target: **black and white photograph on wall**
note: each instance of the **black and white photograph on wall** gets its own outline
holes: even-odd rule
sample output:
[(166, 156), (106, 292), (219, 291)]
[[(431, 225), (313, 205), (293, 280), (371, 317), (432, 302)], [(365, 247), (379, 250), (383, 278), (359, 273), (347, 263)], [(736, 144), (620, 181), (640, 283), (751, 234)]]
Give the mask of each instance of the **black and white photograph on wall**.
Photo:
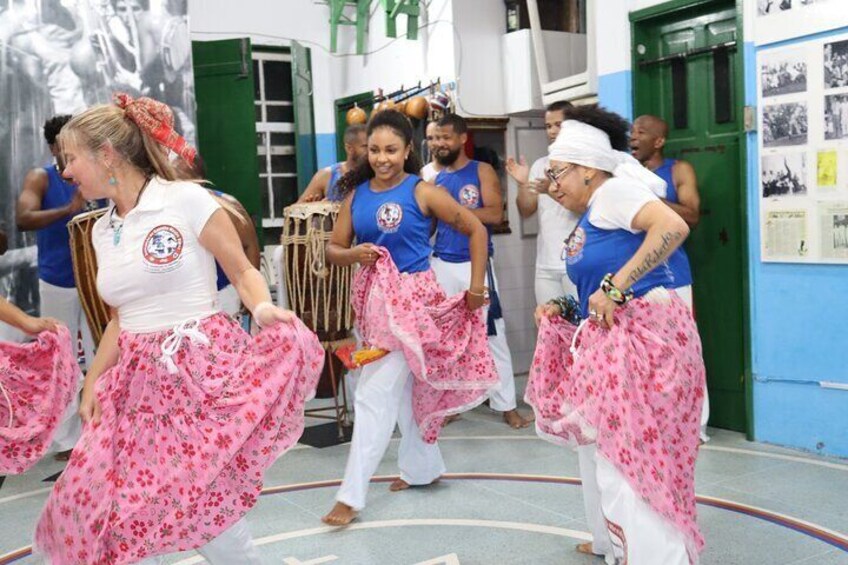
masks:
[(769, 57), (763, 57), (763, 61), (760, 67), (760, 75), (762, 96), (766, 97), (803, 92), (807, 91), (807, 64), (805, 60), (803, 51), (796, 50), (775, 54)]
[(825, 96), (824, 120), (825, 132), (825, 139), (828, 140), (848, 138), (848, 94), (837, 94)]
[(793, 153), (766, 155), (762, 157), (762, 198), (781, 196), (798, 196), (807, 194), (807, 180), (806, 153)]
[(835, 250), (848, 251), (848, 215), (831, 215), (832, 227), (832, 245)]
[(824, 45), (824, 82), (825, 88), (836, 88), (848, 86), (848, 40), (844, 40), (838, 42), (828, 43)]
[(10, 250), (0, 258), (0, 295), (9, 298), (28, 312), (35, 313), (38, 307), (34, 232), (19, 233), (15, 227), (15, 203), (29, 169), (50, 165), (52, 160), (43, 136), (43, 123), (52, 116), (76, 113), (93, 104), (111, 102), (114, 91), (126, 92), (134, 97), (148, 96), (167, 103), (174, 111), (178, 128), (191, 143), (195, 144), (194, 84), (187, 16), (187, 0), (0, 0), (0, 216), (0, 228), (6, 229)]
[(792, 0), (757, 0), (758, 12), (760, 16), (772, 14), (782, 11), (791, 10), (792, 6)]
[(762, 131), (764, 147), (773, 147), (799, 145), (807, 144), (808, 123), (807, 108), (806, 103), (794, 102), (767, 106), (763, 107)]

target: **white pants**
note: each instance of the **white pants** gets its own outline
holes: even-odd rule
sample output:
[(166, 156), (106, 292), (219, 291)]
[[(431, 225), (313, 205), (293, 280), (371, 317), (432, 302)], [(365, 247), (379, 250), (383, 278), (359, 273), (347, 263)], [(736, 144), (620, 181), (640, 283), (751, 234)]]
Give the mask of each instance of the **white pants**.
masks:
[[(206, 560), (211, 565), (260, 565), (262, 562), (254, 545), (246, 518), (242, 518), (228, 529), (208, 543), (197, 550)], [(136, 565), (161, 565), (164, 561), (163, 557), (158, 556), (140, 561)]]
[(438, 479), (446, 470), (438, 445), (423, 442), (413, 415), (412, 400), (413, 376), (401, 352), (392, 352), (381, 359), (363, 367), (358, 378), (355, 396), (355, 411), (356, 415), (351, 445), (343, 482), (335, 499), (358, 511), (365, 507), (368, 486), (389, 444), (396, 422), (401, 433), (398, 457), (401, 479), (411, 485), (427, 485)]
[[(502, 412), (513, 410), (517, 407), (516, 394), (513, 365), (506, 337), (505, 321), (501, 318), (495, 321), (496, 336), (488, 336), (489, 348), (493, 356), (496, 368), (500, 378), (499, 387), (494, 389), (489, 395), (490, 407), (494, 410)], [(454, 295), (468, 290), (471, 277), (471, 262), (452, 263), (433, 257), (431, 261), (431, 266), (439, 283), (448, 296)], [(495, 287), (497, 288), (497, 279), (495, 275)], [(503, 311), (503, 302), (500, 303)]]
[(625, 563), (629, 565), (689, 565), (684, 536), (643, 501), (617, 469), (602, 456), (596, 453), (595, 444), (578, 448), (578, 453), (588, 525), (593, 536), (593, 552), (604, 556), (608, 564)]
[(576, 288), (563, 269), (552, 270), (552, 269), (537, 268), (535, 272), (535, 296), (537, 305), (544, 304), (553, 299), (565, 295), (572, 295), (577, 299), (577, 292)]
[(231, 284), (218, 291), (217, 298), (219, 308), (225, 313), (237, 319), (237, 317), (241, 309), (241, 301), (237, 291), (234, 286)]
[[(93, 361), (94, 355), (93, 338), (82, 308), (77, 289), (57, 287), (39, 279), (40, 309), (40, 316), (56, 318), (67, 326), (70, 332), (72, 340), (72, 351), (76, 354), (78, 347), (77, 336), (81, 333), (84, 356), (84, 363), (86, 367)], [(78, 414), (82, 382), (78, 382), (78, 388), (64, 414), (48, 450), (50, 452), (60, 452), (73, 449), (82, 434), (82, 423)]]
[[(702, 407), (702, 412), (700, 420), (700, 438), (702, 442), (706, 442), (710, 439), (706, 432), (710, 411), (708, 391), (705, 382), (704, 395), (704, 401)], [(675, 291), (680, 297), (689, 307), (691, 312), (693, 309), (693, 290), (691, 285), (676, 288)]]

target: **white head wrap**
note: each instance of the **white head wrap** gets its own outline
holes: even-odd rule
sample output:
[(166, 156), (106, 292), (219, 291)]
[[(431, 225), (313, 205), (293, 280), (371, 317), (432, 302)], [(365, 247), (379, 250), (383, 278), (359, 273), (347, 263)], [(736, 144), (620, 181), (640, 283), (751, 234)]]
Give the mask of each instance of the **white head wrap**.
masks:
[(549, 156), (551, 160), (560, 161), (604, 171), (610, 173), (615, 177), (624, 178), (631, 182), (642, 186), (663, 199), (666, 195), (666, 182), (661, 178), (643, 166), (628, 153), (612, 149), (608, 135), (600, 129), (576, 120), (567, 120), (562, 123), (560, 131), (555, 141), (549, 148)]

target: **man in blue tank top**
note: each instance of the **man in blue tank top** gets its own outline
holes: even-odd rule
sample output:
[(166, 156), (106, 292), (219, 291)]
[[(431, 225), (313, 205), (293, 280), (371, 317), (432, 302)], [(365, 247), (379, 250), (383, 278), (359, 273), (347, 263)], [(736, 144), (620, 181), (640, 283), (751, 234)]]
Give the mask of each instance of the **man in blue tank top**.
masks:
[[(489, 164), (471, 160), (465, 155), (464, 146), (467, 140), (467, 125), (464, 119), (458, 115), (448, 114), (439, 121), (438, 142), (436, 149), (436, 158), (442, 167), (433, 183), (446, 189), (458, 202), (472, 211), (489, 230), (489, 256), (493, 254), (491, 235), (491, 226), (501, 223), (503, 216), (503, 200), (499, 178), (493, 168)], [(489, 309), (490, 327), (489, 345), (500, 377), (500, 387), (493, 392), (489, 399), (491, 409), (504, 413), (504, 420), (512, 427), (516, 429), (528, 426), (530, 421), (521, 416), (517, 410), (513, 365), (505, 333), (505, 327), (497, 294), (497, 284), (490, 258), (488, 269), (488, 282), (492, 302)], [(469, 287), (471, 272), (468, 237), (439, 220), (437, 227), (432, 268), (440, 284), (449, 296), (463, 291)]]
[[(94, 348), (92, 337), (77, 292), (72, 263), (69, 234), (67, 224), (72, 217), (85, 210), (86, 204), (76, 186), (65, 181), (61, 175), (64, 164), (57, 142), (58, 133), (71, 116), (55, 116), (44, 123), (44, 137), (56, 162), (45, 167), (30, 170), (25, 177), (22, 191), (17, 203), (16, 220), (19, 231), (36, 230), (40, 304), (40, 316), (58, 319), (67, 326), (74, 341), (80, 332), (83, 340), (84, 364), (88, 364), (93, 360)], [(51, 450), (59, 452), (56, 459), (65, 459), (81, 434), (81, 422), (77, 414), (78, 398), (68, 409), (65, 420), (57, 430)]]
[[(651, 115), (642, 115), (633, 122), (630, 144), (632, 155), (646, 167), (666, 181), (667, 187), (664, 202), (682, 217), (692, 230), (698, 225), (700, 214), (700, 199), (695, 171), (691, 164), (683, 160), (664, 158), (664, 148), (668, 134), (668, 124), (661, 118)], [(692, 275), (689, 260), (685, 250), (681, 245), (668, 259), (668, 263), (674, 277), (674, 288), (691, 309), (693, 308)], [(701, 439), (707, 442), (706, 428), (709, 412), (709, 403), (706, 391), (701, 426)]]
[(346, 160), (320, 170), (314, 175), (309, 184), (298, 199), (297, 203), (318, 201), (323, 199), (340, 202), (341, 198), (336, 188), (336, 184), (340, 178), (350, 170), (358, 161), (367, 157), (367, 126), (358, 124), (347, 127), (344, 134), (344, 145), (346, 156)]

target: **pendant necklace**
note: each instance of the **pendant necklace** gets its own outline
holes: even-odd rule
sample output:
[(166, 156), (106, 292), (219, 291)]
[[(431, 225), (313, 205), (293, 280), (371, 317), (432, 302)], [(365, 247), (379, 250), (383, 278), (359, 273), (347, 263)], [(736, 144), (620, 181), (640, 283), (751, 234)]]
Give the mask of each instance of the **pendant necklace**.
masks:
[[(113, 245), (116, 246), (120, 244), (124, 222), (126, 220), (120, 219), (116, 219), (115, 215), (116, 205), (111, 208), (110, 214), (109, 225), (113, 232)], [(150, 181), (150, 177), (147, 177), (137, 196), (133, 209), (138, 205), (142, 194), (147, 187)]]

